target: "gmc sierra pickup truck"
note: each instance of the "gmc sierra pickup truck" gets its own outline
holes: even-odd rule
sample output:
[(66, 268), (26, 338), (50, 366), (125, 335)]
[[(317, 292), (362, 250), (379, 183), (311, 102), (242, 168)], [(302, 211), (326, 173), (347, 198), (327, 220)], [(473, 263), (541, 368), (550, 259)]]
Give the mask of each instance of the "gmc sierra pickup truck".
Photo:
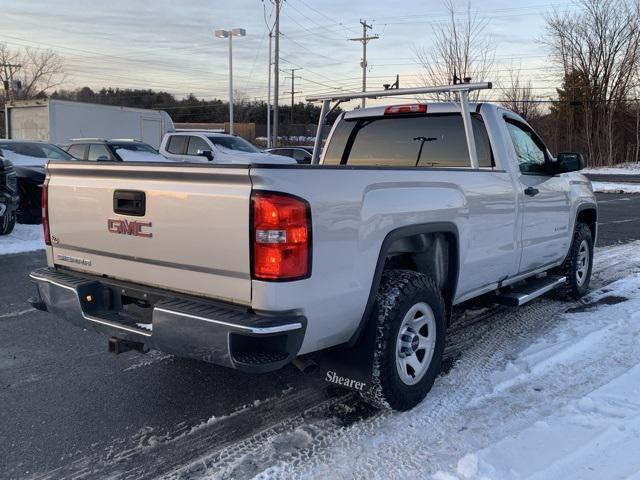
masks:
[(410, 409), (425, 397), (438, 375), (452, 306), (485, 294), (496, 302), (517, 306), (548, 292), (573, 300), (585, 294), (590, 282), (598, 207), (589, 181), (577, 171), (585, 165), (581, 154), (565, 153), (553, 157), (533, 129), (519, 116), (497, 105), (468, 102), (468, 93), (491, 84), (466, 83), (451, 86), (337, 95), (320, 98), (323, 103), (318, 139), (331, 102), (365, 96), (416, 95), (447, 91), (457, 96), (455, 102), (378, 106), (343, 113), (334, 124), (320, 158), (318, 145), (311, 165), (242, 165), (49, 162), (43, 193), (43, 213), (48, 267), (30, 273), (38, 292), (31, 304), (79, 326), (107, 334), (111, 351), (156, 349), (249, 372), (266, 372), (312, 354), (329, 359), (323, 376), (327, 381), (357, 390), (370, 402), (400, 410)]

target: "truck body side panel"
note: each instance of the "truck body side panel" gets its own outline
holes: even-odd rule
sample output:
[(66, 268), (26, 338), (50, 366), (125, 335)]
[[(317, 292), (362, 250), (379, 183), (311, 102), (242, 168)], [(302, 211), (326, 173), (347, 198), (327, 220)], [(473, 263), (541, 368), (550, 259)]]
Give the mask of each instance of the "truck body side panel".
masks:
[(35, 104), (30, 106), (20, 107), (11, 106), (7, 105), (6, 112), (7, 138), (31, 140), (50, 141), (49, 116), (48, 108), (46, 104)]
[(359, 324), (368, 299), (382, 242), (391, 231), (406, 226), (438, 222), (453, 222), (459, 231), (460, 268), (456, 298), (516, 273), (520, 256), (518, 231), (516, 223), (516, 194), (509, 176), (506, 172), (432, 169), (312, 168), (290, 168), (252, 168), (251, 175), (254, 188), (292, 193), (310, 202), (313, 226), (313, 257), (311, 277), (302, 281), (277, 283), (253, 281), (252, 306), (255, 310), (289, 309), (298, 311), (309, 319), (301, 354), (348, 341)]
[(131, 138), (144, 141), (157, 149), (164, 134), (173, 129), (173, 123), (168, 115), (162, 111), (131, 108), (58, 100), (37, 100), (25, 102), (19, 102), (15, 105), (7, 106), (7, 138), (22, 140), (39, 140), (59, 144), (66, 144), (73, 138), (83, 138), (92, 137), (108, 139), (119, 138)]

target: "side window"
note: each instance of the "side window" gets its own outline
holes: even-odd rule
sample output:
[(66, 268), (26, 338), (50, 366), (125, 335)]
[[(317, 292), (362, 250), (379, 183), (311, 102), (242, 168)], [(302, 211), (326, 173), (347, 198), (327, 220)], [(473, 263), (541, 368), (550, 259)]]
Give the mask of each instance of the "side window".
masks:
[(188, 144), (187, 155), (197, 155), (199, 150), (203, 151), (207, 150), (211, 151), (212, 149), (205, 140), (199, 137), (193, 136), (188, 136), (189, 140)]
[(277, 149), (271, 152), (272, 154), (277, 155), (290, 157), (294, 156), (292, 154), (292, 150), (290, 149), (279, 148), (281, 149)]
[(59, 160), (67, 160), (67, 158), (63, 153), (56, 149), (43, 145), (42, 149), (48, 159)]
[(74, 144), (69, 147), (68, 152), (71, 155), (76, 158), (80, 160), (85, 160), (85, 157), (84, 159), (86, 145), (84, 144)]
[(113, 159), (110, 152), (106, 145), (102, 144), (90, 144), (88, 153), (87, 160), (92, 161), (108, 161)]
[(312, 155), (305, 150), (303, 149), (293, 149), (293, 158), (299, 163), (309, 163)]
[(169, 139), (167, 147), (167, 152), (174, 154), (184, 154), (186, 149), (187, 136), (181, 135), (172, 135)]
[(546, 149), (534, 132), (524, 125), (517, 122), (505, 119), (506, 125), (514, 145), (518, 160), (520, 170), (524, 173), (546, 173), (546, 159), (547, 161)]
[[(340, 164), (402, 167), (469, 168), (470, 162), (462, 117), (459, 113), (448, 113), (417, 116), (381, 117), (342, 121), (337, 127), (328, 146), (324, 164)], [(472, 121), (478, 156), (479, 166), (491, 168), (494, 164), (490, 143), (482, 117), (478, 114), (472, 114)]]

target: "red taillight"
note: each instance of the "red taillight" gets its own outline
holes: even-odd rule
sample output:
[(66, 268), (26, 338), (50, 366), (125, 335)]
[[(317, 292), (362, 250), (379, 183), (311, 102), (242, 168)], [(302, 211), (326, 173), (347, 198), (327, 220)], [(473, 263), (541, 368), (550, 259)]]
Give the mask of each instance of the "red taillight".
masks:
[(389, 106), (385, 108), (384, 115), (406, 114), (419, 113), (427, 113), (427, 104), (409, 104), (407, 105), (399, 105)]
[(44, 235), (45, 244), (50, 246), (51, 244), (49, 225), (48, 216), (48, 185), (46, 182), (42, 185), (41, 200), (41, 212)]
[(253, 251), (253, 278), (264, 280), (291, 280), (305, 278), (310, 275), (311, 267), (310, 245), (311, 237), (311, 224), (310, 209), (308, 203), (301, 198), (280, 193), (260, 192), (252, 192), (251, 202), (253, 215), (252, 236), (251, 240)]

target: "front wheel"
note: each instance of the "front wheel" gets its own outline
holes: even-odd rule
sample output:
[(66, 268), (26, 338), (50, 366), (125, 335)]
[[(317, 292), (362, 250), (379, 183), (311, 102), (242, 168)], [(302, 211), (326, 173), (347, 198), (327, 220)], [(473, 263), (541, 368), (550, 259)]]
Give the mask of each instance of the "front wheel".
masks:
[(566, 300), (576, 300), (582, 297), (587, 291), (589, 286), (593, 264), (593, 237), (590, 228), (585, 224), (579, 222), (576, 226), (570, 250), (562, 265), (552, 271), (553, 274), (565, 276), (567, 280), (565, 284), (554, 291), (553, 296), (559, 299)]
[(402, 411), (410, 409), (422, 401), (432, 387), (440, 369), (445, 339), (445, 303), (439, 290), (431, 278), (418, 272), (403, 270), (392, 270), (384, 273), (376, 299), (377, 318), (373, 319), (377, 322), (376, 342), (374, 356), (372, 389), (364, 395), (365, 400), (376, 405)]
[(7, 211), (4, 215), (0, 216), (0, 235), (6, 235), (10, 234), (13, 230), (16, 222), (16, 215), (12, 210), (11, 212)]

